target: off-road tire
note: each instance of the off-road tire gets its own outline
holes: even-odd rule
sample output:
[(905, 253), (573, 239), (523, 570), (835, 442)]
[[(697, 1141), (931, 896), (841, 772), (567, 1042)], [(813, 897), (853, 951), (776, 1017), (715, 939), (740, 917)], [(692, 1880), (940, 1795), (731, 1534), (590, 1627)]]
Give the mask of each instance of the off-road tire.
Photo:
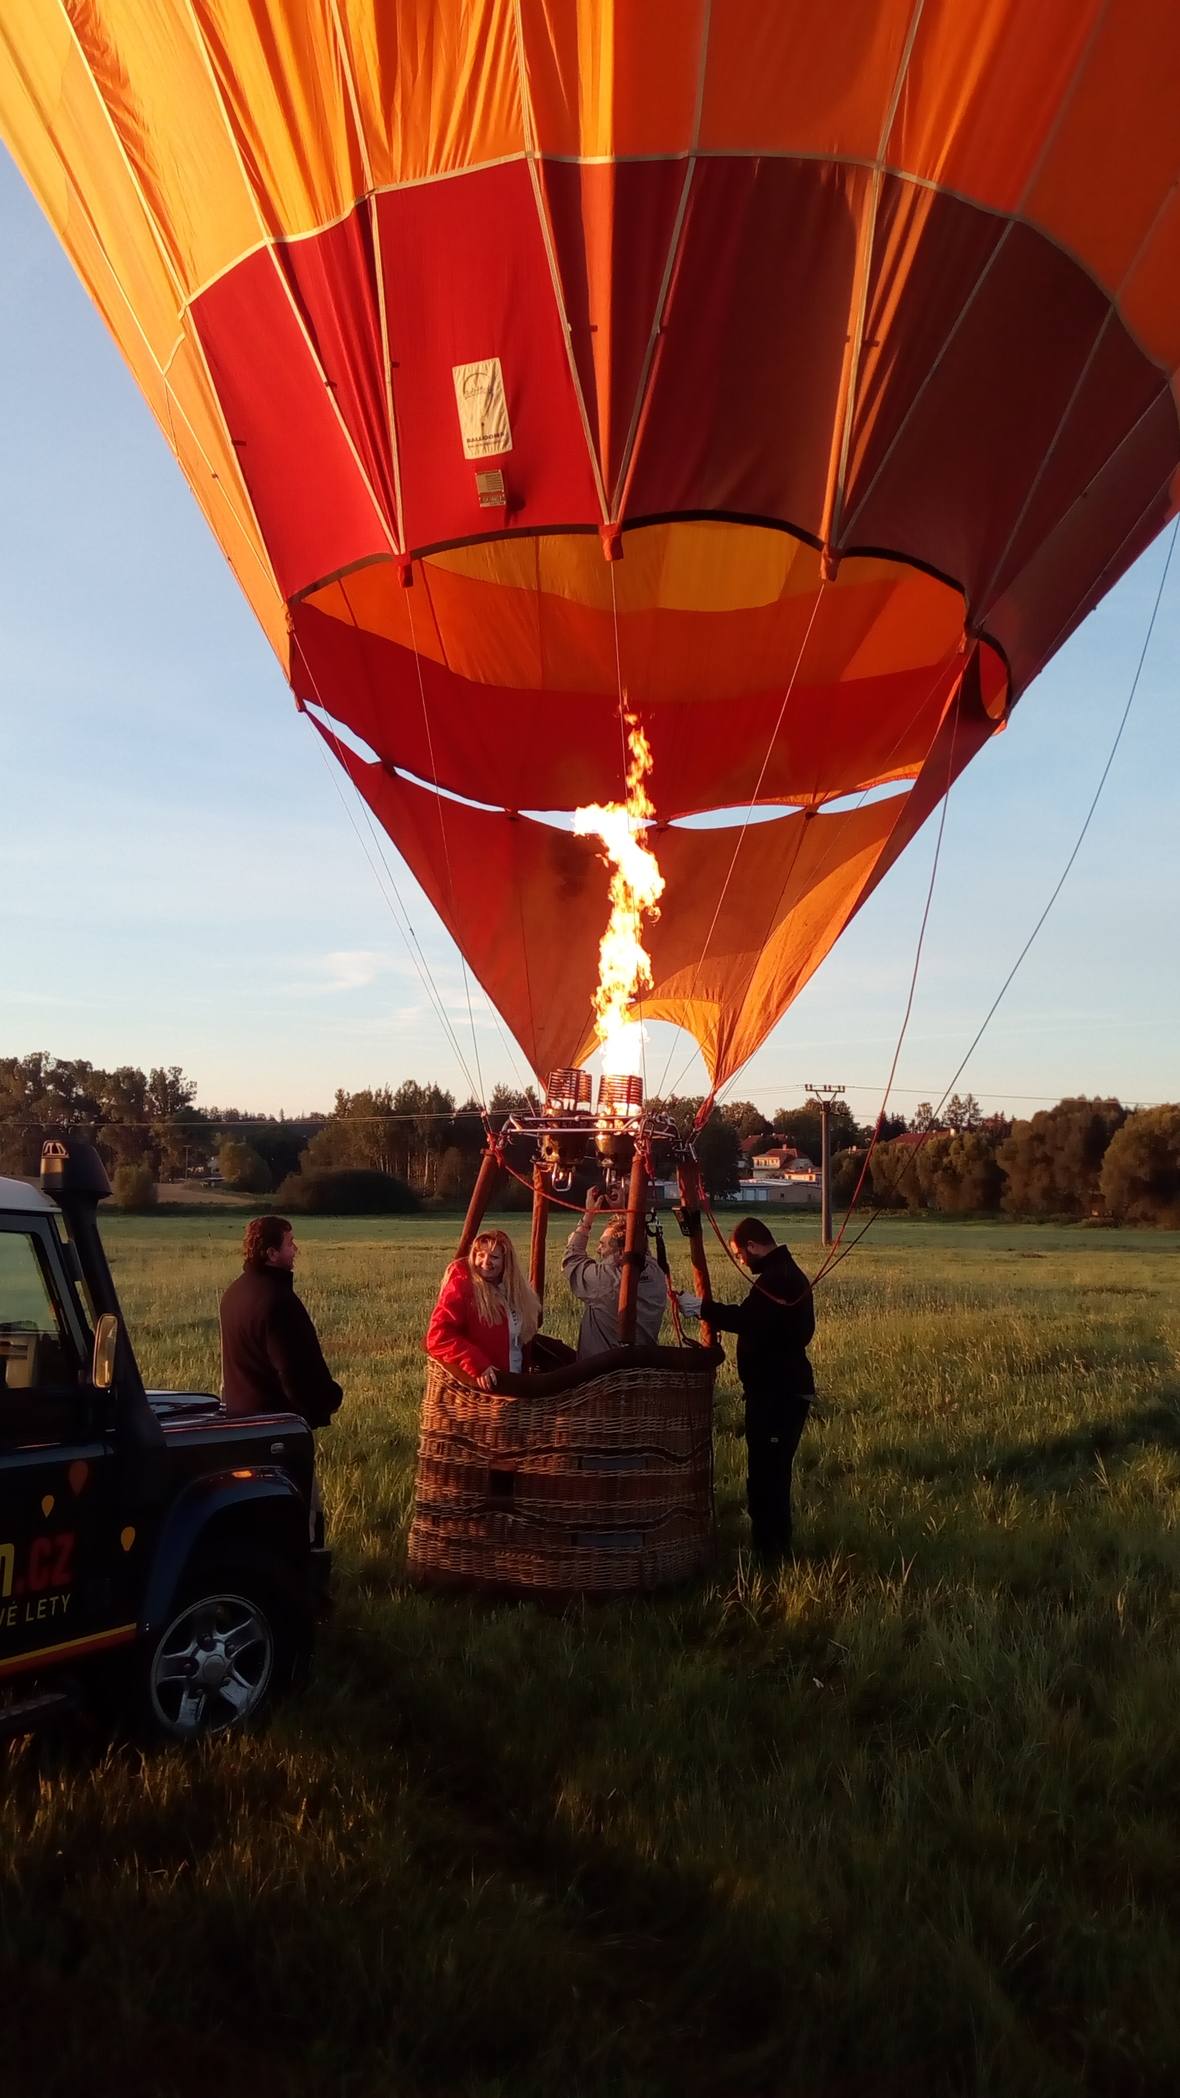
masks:
[(132, 1709), (136, 1733), (142, 1738), (188, 1742), (261, 1724), (277, 1700), (308, 1673), (312, 1644), (312, 1619), (280, 1562), (244, 1552), (194, 1562), (186, 1572), (161, 1626), (144, 1640), (136, 1656)]

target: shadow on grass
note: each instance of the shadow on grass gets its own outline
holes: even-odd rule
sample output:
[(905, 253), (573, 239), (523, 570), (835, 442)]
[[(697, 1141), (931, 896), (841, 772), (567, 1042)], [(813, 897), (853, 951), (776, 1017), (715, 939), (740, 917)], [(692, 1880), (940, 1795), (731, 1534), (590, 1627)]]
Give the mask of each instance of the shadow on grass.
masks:
[(932, 1481), (956, 1479), (967, 1485), (972, 1479), (1023, 1484), (1035, 1491), (1057, 1492), (1074, 1484), (1098, 1460), (1150, 1447), (1180, 1449), (1180, 1387), (1152, 1402), (1116, 1415), (1100, 1415), (1052, 1437), (1000, 1447), (990, 1438), (977, 1437), (969, 1443), (958, 1444), (952, 1453), (927, 1443), (881, 1452), (882, 1460), (908, 1477)]
[[(739, 1611), (739, 1651), (716, 1636), (726, 1599), (705, 1590), (647, 1609), (544, 1616), (530, 1608), (361, 1592), (347, 1583), (312, 1692), (259, 1741), (215, 1744), (198, 1755), (114, 1756), (89, 1786), (86, 1745), (29, 1745), (11, 1774), (32, 1818), (61, 1784), (77, 1783), (69, 1852), (52, 1832), (30, 1847), (17, 1880), (0, 1880), (0, 1984), (12, 2006), (5, 2025), (6, 2092), (72, 2098), (98, 2061), (118, 2060), (123, 2098), (259, 2098), (392, 2098), (730, 2098), (845, 2098), (980, 2090), (981, 2030), (1001, 2052), (1008, 2019), (1006, 1865), (993, 1882), (978, 1853), (936, 1928), (922, 1916), (937, 1889), (921, 1875), (895, 1949), (882, 1929), (870, 1964), (839, 1927), (840, 1870), (825, 1888), (809, 1887), (789, 1824), (757, 1883), (714, 1842), (678, 1862), (675, 1795), (636, 1819), (613, 1789), (643, 1765), (646, 1739), (663, 1755), (679, 1713), (742, 1739), (746, 1782), (771, 1783), (789, 1744), (776, 1715), (792, 1703), (794, 1726), (829, 1728), (834, 1771), (846, 1749), (821, 1687), (759, 1673), (758, 1625)], [(1062, 1984), (1052, 1963), (1041, 1984), (1022, 1974), (1024, 2033), (994, 2086), (1050, 2098), (1065, 2092), (1085, 2038), (1053, 2033), (1044, 2019)], [(863, 1851), (865, 1919), (890, 1913), (887, 1846), (870, 1769), (864, 1798), (837, 1795), (836, 1815)], [(568, 1792), (581, 1741), (624, 1685), (634, 1656), (653, 1695), (600, 1732), (589, 1810), (572, 1816)], [(1126, 2097), (1152, 2088), (1131, 2069), (1085, 2087)], [(675, 1655), (693, 1661), (692, 1702), (676, 1706)], [(996, 1950), (984, 1927), (990, 1898), (1000, 1905)], [(701, 1781), (701, 1754), (686, 1759), (685, 1787)], [(881, 1975), (893, 1982), (887, 2011), (878, 1996)], [(918, 1868), (907, 1857), (898, 1895)]]
[[(341, 1595), (312, 1692), (261, 1741), (110, 1764), (112, 1815), (86, 1777), (87, 1748), (30, 1748), (13, 1773), (33, 1830), (57, 1784), (75, 1782), (81, 1803), (0, 1882), (0, 1987), (16, 2006), (5, 2022), (6, 2092), (74, 2095), (98, 2059), (119, 2059), (122, 2098), (225, 2098), (281, 2091), (284, 2098), (679, 2098), (841, 2098), (1004, 2089), (1050, 2098), (1071, 2088), (1103, 2016), (1102, 1963), (1120, 1925), (1081, 1939), (1076, 1981), (1056, 1964), (1056, 1925), (1074, 1897), (1092, 1912), (1087, 1866), (1061, 1865), (1049, 1837), (1008, 1884), (1030, 1828), (1011, 1796), (943, 1802), (948, 1857), (905, 1858), (888, 1801), (936, 1760), (952, 1774), (977, 1765), (999, 1677), (969, 1687), (982, 1658), (967, 1646), (938, 1674), (922, 1640), (945, 1632), (943, 1600), (902, 1607), (852, 1665), (842, 1659), (849, 1603), (872, 1614), (873, 1581), (817, 1558), (751, 1598), (713, 1587), (650, 1605), (562, 1615), (409, 1594), (356, 1550), (342, 1561)], [(767, 1795), (810, 1731), (827, 1743), (810, 1810), (835, 1821), (826, 1881), (808, 1886), (793, 1804), (764, 1860), (727, 1860), (718, 1827), (698, 1846), (676, 1818), (702, 1791), (709, 1748), (673, 1758), (680, 1718), (716, 1745), (712, 1792), (723, 1806), (727, 1786)], [(999, 1479), (1057, 1493), (1099, 1456), (1180, 1441), (1172, 1390), (1162, 1400), (1006, 1451), (978, 1439), (925, 1477)], [(1103, 1641), (1080, 1650), (1048, 1700), (1048, 1723), (1098, 1729), (1144, 1656), (1103, 1614)], [(970, 1526), (939, 1541), (936, 1582), (982, 1571), (1001, 1587), (1002, 1537), (986, 1562)], [(1089, 2075), (1084, 2088), (1125, 2098), (1154, 2089), (1114, 2034), (1108, 2075)], [(1017, 1975), (1006, 1970), (1012, 1900), (1035, 1906), (1045, 1971), (1023, 1950)], [(850, 1884), (864, 1891), (859, 1937), (840, 1910)], [(812, 1529), (806, 1474), (800, 1496), (801, 1543)], [(1031, 1537), (1036, 1581), (1049, 1571), (1041, 1537)], [(1070, 2031), (1056, 2030), (1054, 2004), (1070, 2004)], [(995, 2050), (994, 2078), (980, 2077), (982, 2047)], [(667, 1769), (666, 1815), (650, 1772)], [(745, 1535), (727, 1504), (722, 1535)], [(627, 1812), (629, 1780), (647, 1800)], [(643, 1694), (625, 1705), (633, 1667)]]
[[(780, 1942), (769, 1921), (731, 1901), (706, 1875), (638, 1855), (604, 1829), (578, 1835), (560, 1822), (560, 1771), (530, 1772), (526, 1760), (499, 1749), (469, 1698), (446, 1696), (441, 1673), (384, 1684), (388, 1646), (354, 1625), (337, 1627), (333, 1664), (346, 1678), (303, 1714), (302, 1743), (319, 1776), (301, 1775), (295, 1791), (313, 1852), (317, 1822), (342, 1798), (389, 1822), (385, 1847), (372, 1824), (351, 1865), (336, 1857), (325, 1879), (313, 1855), (302, 1883), (272, 1872), (243, 1899), (225, 1879), (199, 1885), (185, 1865), (216, 1856), (226, 1797), (217, 1783), (217, 1751), (192, 1759), (185, 1822), (161, 1823), (150, 1792), (173, 1755), (117, 1758), (146, 1797), (128, 1832), (140, 1873), (176, 1881), (175, 1913), (119, 1900), (125, 1951), (101, 1933), (103, 1857), (81, 1895), (52, 1856), (27, 1871), (23, 1903), (0, 1902), (0, 1987), (6, 2000), (4, 2089), (14, 2098), (71, 2096), (94, 2079), (96, 2061), (118, 2061), (121, 2098), (238, 2098), (281, 2090), (284, 2098), (434, 2098), (582, 2098), (707, 2098), (739, 2089), (753, 2098), (791, 2088), (804, 1975), (783, 1965)], [(30, 1747), (18, 1780), (33, 1792), (72, 1774), (83, 1780), (97, 1744), (83, 1738)], [(265, 1776), (254, 1788), (253, 1812), (262, 1820), (297, 1803)], [(808, 2089), (835, 2098), (865, 2086), (821, 2070), (813, 2054)], [(908, 2072), (873, 2082), (879, 2098), (909, 2090)], [(126, 1987), (127, 1956), (143, 1962), (140, 1988)]]
[[(667, 1832), (655, 1820), (639, 1848), (608, 1794), (580, 1827), (565, 1811), (566, 1760), (493, 1728), (446, 1646), (471, 1611), (490, 1628), (512, 1615), (537, 1629), (538, 1678), (545, 1672), (547, 1637), (561, 1638), (560, 1620), (533, 1607), (435, 1597), (424, 1607), (445, 1613), (437, 1670), (401, 1673), (395, 1703), (348, 1694), (350, 1754), (363, 1774), (384, 1751), (404, 1754), (423, 1799), (415, 1840), (416, 1864), (442, 1886), (500, 1882), (531, 1919), (530, 1941), (508, 1960), (508, 1972), (472, 1980), (468, 2013), (432, 2019), (429, 2036), (401, 2056), (428, 2088), (542, 2098), (557, 2089), (598, 2098), (715, 2098), (738, 2091), (762, 2098), (803, 2089), (822, 2098), (902, 2098), (926, 2059), (953, 2082), (969, 2076), (976, 2034), (969, 2007), (936, 2004), (936, 1984), (915, 1988), (915, 2002), (894, 2008), (890, 2058), (863, 2056), (863, 2034), (845, 2031), (838, 2016), (840, 1951), (815, 1946), (811, 1965), (783, 1955), (796, 1933), (776, 1905), (748, 1886), (727, 1885), (713, 1863), (695, 1868), (671, 1860)], [(603, 1682), (631, 1635), (620, 1612), (609, 1606), (573, 1623), (572, 1656), (585, 1664), (584, 1698), (572, 1694), (571, 1726), (595, 1716)], [(385, 1647), (355, 1624), (342, 1627), (338, 1659), (372, 1681)], [(732, 1686), (732, 1653), (720, 1646), (701, 1655), (711, 1675), (702, 1698), (725, 1711)], [(759, 1720), (751, 1713), (750, 1764), (774, 1763), (778, 1743), (756, 1744)], [(780, 1871), (793, 1872), (788, 1841)]]

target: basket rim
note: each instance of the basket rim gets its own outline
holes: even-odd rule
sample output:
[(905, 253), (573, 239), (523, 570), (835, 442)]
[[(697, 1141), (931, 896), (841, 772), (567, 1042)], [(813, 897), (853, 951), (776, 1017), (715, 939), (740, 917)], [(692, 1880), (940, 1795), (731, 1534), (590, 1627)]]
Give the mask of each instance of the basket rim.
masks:
[(428, 1354), (428, 1375), (486, 1403), (490, 1398), (543, 1399), (578, 1393), (582, 1387), (623, 1373), (675, 1373), (681, 1381), (710, 1379), (724, 1359), (722, 1349), (693, 1346), (681, 1348), (650, 1347), (614, 1348), (551, 1371), (518, 1374), (499, 1372), (495, 1389), (491, 1394), (439, 1358)]

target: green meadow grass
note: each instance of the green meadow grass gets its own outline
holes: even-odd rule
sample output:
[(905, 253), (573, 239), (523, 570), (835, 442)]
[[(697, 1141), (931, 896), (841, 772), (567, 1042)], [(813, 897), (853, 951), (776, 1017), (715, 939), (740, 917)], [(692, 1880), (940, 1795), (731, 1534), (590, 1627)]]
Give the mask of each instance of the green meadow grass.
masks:
[[(880, 1224), (819, 1292), (815, 1362), (822, 1395), (796, 1463), (797, 1564), (763, 1580), (746, 1557), (738, 1394), (727, 1368), (717, 1405), (718, 1565), (708, 1581), (661, 1601), (552, 1610), (416, 1595), (403, 1578), (426, 1320), (455, 1223), (301, 1222), (300, 1281), (348, 1400), (320, 1447), (338, 1576), (313, 1685), (260, 1736), (140, 1759), (83, 1738), (13, 1744), (0, 1816), (0, 2083), (11, 2098), (110, 2083), (124, 2098), (255, 2093), (527, 2098), (732, 2098), (1174, 2092), (1180, 2072), (1180, 1236), (1008, 1226)], [(112, 1220), (106, 1237), (148, 1382), (216, 1389), (216, 1296), (235, 1271), (240, 1218)], [(550, 1257), (554, 1329), (570, 1334), (553, 1227)], [(790, 1221), (795, 1248), (815, 1267), (814, 1223)]]

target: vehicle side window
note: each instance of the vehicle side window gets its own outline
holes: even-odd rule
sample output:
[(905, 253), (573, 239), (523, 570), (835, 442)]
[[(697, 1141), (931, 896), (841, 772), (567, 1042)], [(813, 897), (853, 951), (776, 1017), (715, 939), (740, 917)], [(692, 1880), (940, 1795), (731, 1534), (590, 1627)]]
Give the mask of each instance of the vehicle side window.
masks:
[(77, 1366), (73, 1347), (47, 1281), (32, 1234), (0, 1230), (0, 1393), (30, 1393), (72, 1387), (77, 1384)]

